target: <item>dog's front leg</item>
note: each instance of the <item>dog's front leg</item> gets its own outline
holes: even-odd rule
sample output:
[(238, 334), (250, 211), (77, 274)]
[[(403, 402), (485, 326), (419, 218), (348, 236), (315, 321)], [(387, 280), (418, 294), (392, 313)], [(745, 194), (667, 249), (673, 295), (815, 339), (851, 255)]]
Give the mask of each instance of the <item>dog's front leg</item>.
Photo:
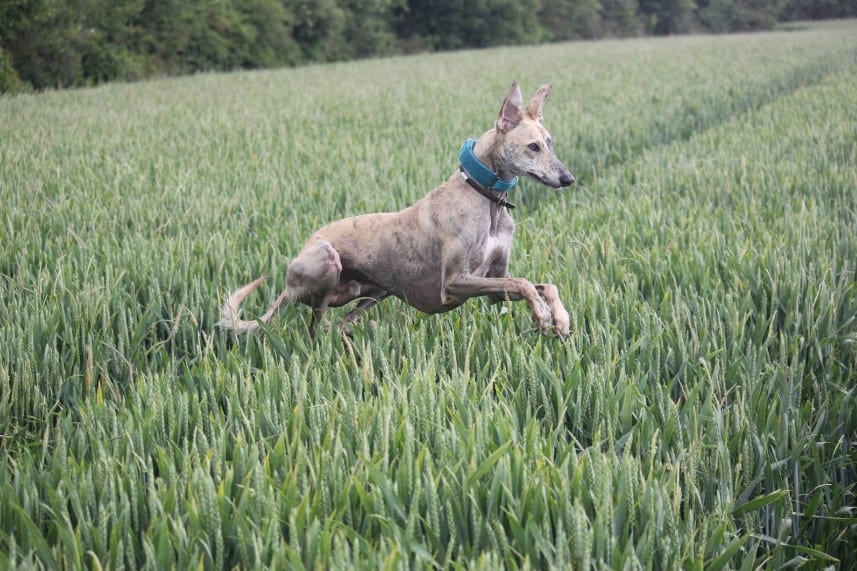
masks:
[(551, 309), (540, 296), (536, 286), (526, 279), (506, 277), (499, 278), (479, 277), (472, 274), (459, 274), (445, 285), (444, 290), (448, 297), (466, 298), (489, 295), (507, 297), (511, 300), (525, 299), (530, 306), (535, 326), (544, 333), (550, 330), (552, 321), (551, 314)]
[[(560, 337), (564, 339), (569, 335), (570, 329), (570, 318), (568, 313), (559, 297), (558, 289), (552, 284), (533, 284), (539, 294), (548, 303), (552, 317), (556, 334)], [(494, 295), (491, 296), (493, 302), (514, 301), (519, 301), (523, 298), (507, 293)]]
[(539, 293), (549, 305), (555, 328), (556, 334), (563, 339), (569, 335), (570, 327), (570, 318), (568, 313), (559, 297), (559, 293), (557, 287), (552, 284), (535, 284), (535, 287)]

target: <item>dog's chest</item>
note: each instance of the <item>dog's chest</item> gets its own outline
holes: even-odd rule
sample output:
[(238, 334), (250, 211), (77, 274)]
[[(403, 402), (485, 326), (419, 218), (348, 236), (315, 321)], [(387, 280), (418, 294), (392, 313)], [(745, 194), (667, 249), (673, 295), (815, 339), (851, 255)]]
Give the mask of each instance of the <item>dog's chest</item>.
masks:
[(497, 234), (486, 236), (481, 248), (476, 252), (472, 259), (472, 272), (476, 275), (485, 277), (492, 268), (507, 261), (511, 242), (511, 234)]

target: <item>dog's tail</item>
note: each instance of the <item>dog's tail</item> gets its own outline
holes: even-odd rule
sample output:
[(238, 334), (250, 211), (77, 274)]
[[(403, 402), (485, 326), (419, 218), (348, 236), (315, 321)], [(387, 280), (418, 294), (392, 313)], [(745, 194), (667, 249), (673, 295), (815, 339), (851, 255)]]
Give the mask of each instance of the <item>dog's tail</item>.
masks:
[(228, 298), (221, 308), (221, 320), (216, 324), (220, 328), (238, 335), (257, 331), (260, 327), (259, 321), (266, 324), (276, 315), (280, 308), (287, 299), (288, 295), (284, 291), (267, 312), (257, 320), (243, 320), (239, 318), (238, 308), (243, 300), (251, 293), (264, 281), (266, 277), (262, 276), (234, 291)]

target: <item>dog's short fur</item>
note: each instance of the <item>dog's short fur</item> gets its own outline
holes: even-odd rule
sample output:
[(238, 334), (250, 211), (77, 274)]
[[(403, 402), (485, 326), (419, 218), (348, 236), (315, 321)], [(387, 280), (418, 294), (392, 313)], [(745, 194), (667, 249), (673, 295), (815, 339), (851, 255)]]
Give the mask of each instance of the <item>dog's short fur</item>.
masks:
[[(526, 300), (532, 311), (535, 325), (541, 332), (553, 331), (562, 338), (569, 334), (569, 317), (553, 284), (536, 284), (508, 276), (507, 265), (515, 225), (506, 207), (478, 192), (458, 172), (413, 205), (395, 213), (364, 214), (335, 221), (315, 232), (287, 269), (285, 289), (259, 321), (267, 324), (287, 301), (307, 304), (314, 310), (309, 332), (313, 333), (327, 308), (359, 301), (344, 320), (354, 323), (366, 310), (391, 294), (426, 313), (451, 311), (473, 296), (488, 296), (495, 300)], [(473, 150), (478, 159), (505, 180), (525, 175), (555, 189), (572, 184), (575, 178), (553, 152), (552, 139), (542, 123), (542, 107), (551, 89), (549, 85), (542, 85), (525, 107), (516, 81), (502, 104), (494, 127), (479, 138)], [(258, 321), (238, 319), (237, 307), (262, 282), (262, 277), (233, 292), (222, 308), (221, 327), (241, 334), (259, 329)]]

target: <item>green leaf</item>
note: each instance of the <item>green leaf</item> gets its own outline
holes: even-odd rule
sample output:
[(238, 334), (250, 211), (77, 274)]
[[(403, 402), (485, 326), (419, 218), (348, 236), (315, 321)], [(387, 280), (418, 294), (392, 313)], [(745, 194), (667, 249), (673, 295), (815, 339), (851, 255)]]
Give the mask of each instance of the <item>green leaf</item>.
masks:
[(726, 566), (726, 565), (749, 539), (750, 535), (745, 535), (745, 536), (737, 538), (729, 543), (721, 554), (712, 560), (705, 564), (705, 569), (708, 571), (718, 571)]
[(785, 490), (778, 490), (769, 494), (755, 498), (733, 509), (732, 514), (735, 516), (743, 514), (763, 507), (774, 503), (782, 499), (787, 493)]
[(468, 489), (474, 486), (478, 480), (489, 472), (505, 453), (508, 450), (512, 443), (511, 441), (507, 441), (499, 447), (481, 462), (477, 468), (473, 473), (469, 474), (465, 482), (465, 488)]

